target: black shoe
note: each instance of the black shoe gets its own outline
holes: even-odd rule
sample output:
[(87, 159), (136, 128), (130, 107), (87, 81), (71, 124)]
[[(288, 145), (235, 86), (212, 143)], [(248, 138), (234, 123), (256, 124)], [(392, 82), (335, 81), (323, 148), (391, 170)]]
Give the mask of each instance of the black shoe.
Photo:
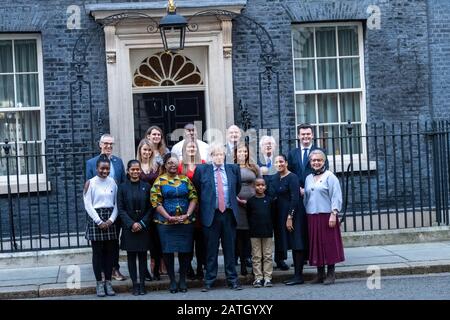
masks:
[(245, 264), (241, 264), (241, 275), (245, 276), (248, 275), (247, 266), (246, 268)]
[(291, 280), (286, 282), (285, 284), (290, 286), (293, 285), (299, 285), (304, 283), (303, 277), (296, 277), (292, 279)]
[(143, 283), (140, 283), (139, 288), (139, 295), (144, 295), (148, 292), (146, 292), (145, 283), (141, 282)]
[(184, 293), (186, 293), (188, 291), (187, 286), (185, 282), (180, 282), (178, 286), (178, 291)]
[(177, 285), (178, 284), (174, 281), (175, 282), (171, 282), (170, 285), (169, 289), (170, 293), (174, 293), (173, 294), (178, 292)]
[(136, 284), (133, 284), (132, 293), (134, 296), (138, 296), (139, 294), (139, 286), (136, 282)]
[(197, 269), (197, 273), (196, 277), (198, 280), (202, 280), (204, 277), (204, 273), (202, 269), (200, 268), (201, 269)]
[(205, 285), (202, 289), (201, 291), (203, 292), (207, 292), (211, 290), (212, 290), (212, 286), (210, 285)]
[(238, 283), (234, 283), (230, 285), (230, 289), (237, 291), (238, 290), (242, 290), (242, 288)]
[(283, 261), (281, 261), (277, 263), (277, 268), (279, 268), (281, 270), (286, 271), (290, 269), (290, 267)]

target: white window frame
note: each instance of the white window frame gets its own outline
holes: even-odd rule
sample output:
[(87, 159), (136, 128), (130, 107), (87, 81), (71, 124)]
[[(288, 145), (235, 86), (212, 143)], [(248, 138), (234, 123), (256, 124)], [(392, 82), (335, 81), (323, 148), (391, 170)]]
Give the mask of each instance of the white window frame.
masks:
[[(314, 23), (293, 25), (293, 29), (300, 27), (310, 28), (314, 28), (314, 57), (298, 58), (294, 57), (294, 33), (291, 33), (294, 89), (295, 115), (296, 127), (299, 125), (297, 111), (297, 95), (314, 95), (315, 99), (315, 116), (316, 122), (311, 124), (315, 129), (315, 139), (317, 137), (320, 145), (319, 127), (338, 125), (342, 126), (347, 124), (346, 119), (341, 119), (340, 106), (341, 102), (339, 98), (339, 93), (360, 93), (360, 121), (355, 121), (351, 123), (355, 125), (360, 125), (361, 131), (361, 136), (365, 137), (366, 133), (365, 125), (367, 121), (366, 114), (366, 94), (365, 71), (364, 50), (363, 27), (362, 22), (352, 22)], [(338, 88), (341, 88), (340, 65), (340, 58), (359, 58), (360, 88), (334, 89), (296, 90), (295, 85), (295, 76), (296, 74), (295, 61), (314, 61), (315, 75), (315, 88), (319, 87), (319, 81), (317, 63), (318, 60), (327, 59), (337, 59), (337, 80)], [(358, 34), (358, 56), (340, 56), (339, 49), (338, 27), (344, 26), (356, 26)], [(316, 29), (322, 27), (333, 27), (336, 31), (336, 56), (317, 57), (316, 33)], [(318, 104), (318, 94), (337, 94), (338, 120), (341, 122), (323, 123), (319, 123)], [(352, 153), (354, 170), (375, 170), (375, 162), (371, 162), (367, 166), (367, 150), (366, 139), (362, 137), (361, 146), (362, 153)], [(345, 171), (350, 161), (350, 154), (342, 155), (328, 155), (328, 159), (330, 163), (330, 168), (335, 168), (336, 172)], [(363, 165), (359, 168), (359, 158)]]
[[(39, 100), (39, 107), (26, 107), (0, 108), (0, 112), (14, 112), (35, 111), (39, 111), (40, 123), (40, 140), (36, 141), (41, 144), (41, 154), (45, 155), (45, 139), (46, 135), (45, 118), (45, 103), (44, 88), (43, 65), (43, 56), (41, 35), (37, 33), (32, 33), (28, 34), (0, 34), (0, 40), (36, 40), (36, 48), (38, 72)], [(10, 185), (12, 193), (33, 192), (50, 190), (50, 183), (47, 184), (46, 174), (45, 157), (42, 155), (42, 164), (43, 172), (36, 174), (10, 174)], [(3, 176), (0, 176), (0, 194), (4, 194), (8, 193), (7, 182), (7, 175)], [(13, 74), (17, 74), (15, 68), (14, 44), (13, 47)], [(14, 80), (15, 100), (15, 105), (17, 100), (17, 93), (16, 80)], [(0, 141), (0, 148), (3, 149), (4, 141)], [(9, 145), (13, 146), (15, 145), (15, 141), (11, 141)], [(5, 152), (1, 150), (3, 157)], [(15, 161), (15, 157), (12, 157), (13, 161)]]

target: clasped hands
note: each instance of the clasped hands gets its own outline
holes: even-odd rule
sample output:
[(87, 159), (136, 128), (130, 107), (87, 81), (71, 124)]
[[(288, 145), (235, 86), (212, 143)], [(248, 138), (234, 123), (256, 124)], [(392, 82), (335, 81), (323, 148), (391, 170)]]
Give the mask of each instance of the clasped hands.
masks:
[(103, 221), (105, 222), (100, 223), (99, 228), (103, 230), (104, 229), (106, 229), (110, 227), (113, 223), (112, 221), (108, 219), (109, 220)]
[(140, 224), (136, 222), (134, 223), (133, 224), (131, 230), (133, 232), (138, 232), (142, 230), (142, 228), (141, 224)]
[(167, 219), (169, 222), (170, 223), (176, 224), (183, 223), (188, 217), (187, 213), (179, 216), (169, 216), (169, 218)]

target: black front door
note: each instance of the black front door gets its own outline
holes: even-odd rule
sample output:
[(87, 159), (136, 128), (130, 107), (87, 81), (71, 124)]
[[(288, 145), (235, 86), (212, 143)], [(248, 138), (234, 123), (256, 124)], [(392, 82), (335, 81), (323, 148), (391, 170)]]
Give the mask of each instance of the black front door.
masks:
[(144, 138), (146, 130), (151, 126), (155, 125), (161, 127), (165, 135), (165, 141), (169, 148), (177, 141), (171, 141), (170, 134), (176, 129), (183, 128), (186, 123), (197, 121), (202, 121), (202, 133), (198, 132), (200, 140), (206, 128), (204, 104), (204, 92), (200, 91), (194, 91), (192, 92), (176, 92), (154, 93), (145, 93), (133, 94), (134, 114), (134, 127), (136, 147), (140, 140)]

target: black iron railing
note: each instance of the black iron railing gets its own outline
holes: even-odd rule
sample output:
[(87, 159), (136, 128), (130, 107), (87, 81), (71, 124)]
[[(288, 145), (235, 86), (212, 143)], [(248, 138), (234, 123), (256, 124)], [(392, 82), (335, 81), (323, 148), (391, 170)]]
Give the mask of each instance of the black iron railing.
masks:
[(84, 232), (86, 215), (82, 201), (82, 193), (85, 180), (85, 162), (96, 153), (84, 151), (74, 151), (70, 145), (50, 145), (44, 142), (33, 141), (20, 144), (16, 142), (12, 143), (6, 141), (1, 145), (0, 166), (0, 252), (72, 248), (77, 248), (89, 245), (84, 238)]
[[(326, 149), (331, 169), (340, 179), (344, 199), (342, 224), (344, 231), (356, 231), (409, 228), (449, 225), (449, 206), (450, 134), (450, 121), (439, 121), (437, 122), (384, 124), (367, 124), (355, 131), (356, 125), (343, 125), (339, 135), (323, 135), (317, 139), (316, 144)], [(290, 150), (296, 146), (295, 130), (291, 130), (289, 139), (282, 139), (283, 150)]]
[[(362, 127), (357, 125), (344, 125), (338, 130), (317, 130), (315, 143), (327, 150), (330, 168), (340, 179), (344, 201), (341, 219), (343, 232), (410, 228), (449, 225), (450, 155), (450, 121), (428, 123), (368, 124)], [(82, 201), (82, 193), (85, 180), (85, 162), (98, 152), (78, 150), (68, 145), (54, 145), (38, 141), (21, 144), (6, 142), (1, 145), (0, 164), (0, 252), (71, 248), (77, 248), (89, 245), (84, 238), (86, 215)], [(279, 142), (284, 153), (296, 147), (297, 143), (295, 129), (291, 129), (290, 136), (284, 136)], [(263, 131), (271, 133), (274, 129)]]

